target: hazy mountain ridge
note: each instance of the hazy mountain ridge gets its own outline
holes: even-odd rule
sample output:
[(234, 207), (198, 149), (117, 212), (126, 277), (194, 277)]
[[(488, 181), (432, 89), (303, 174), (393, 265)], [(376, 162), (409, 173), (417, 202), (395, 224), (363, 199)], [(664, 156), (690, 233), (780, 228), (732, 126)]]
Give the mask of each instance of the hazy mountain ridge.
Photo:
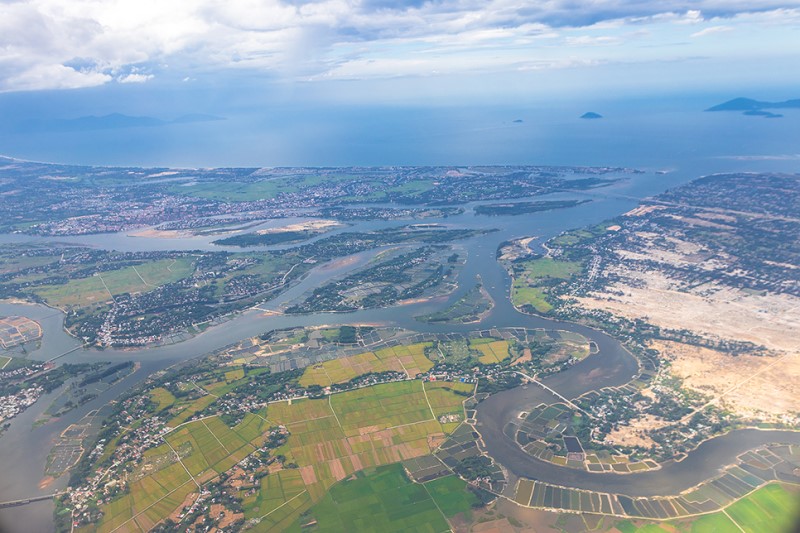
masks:
[(205, 114), (185, 114), (170, 121), (148, 116), (132, 116), (119, 113), (112, 113), (103, 116), (90, 115), (68, 119), (43, 119), (27, 120), (19, 124), (18, 129), (25, 132), (42, 131), (53, 131), (57, 132), (70, 131), (85, 131), (107, 129), (119, 129), (141, 127), (159, 127), (174, 124), (179, 124), (225, 120), (223, 117)]
[(800, 109), (800, 99), (794, 99), (781, 102), (773, 102), (761, 101), (749, 98), (739, 97), (711, 107), (705, 110), (709, 112), (726, 111), (742, 111), (745, 115), (762, 116), (769, 118), (777, 118), (783, 116), (766, 110), (769, 109)]

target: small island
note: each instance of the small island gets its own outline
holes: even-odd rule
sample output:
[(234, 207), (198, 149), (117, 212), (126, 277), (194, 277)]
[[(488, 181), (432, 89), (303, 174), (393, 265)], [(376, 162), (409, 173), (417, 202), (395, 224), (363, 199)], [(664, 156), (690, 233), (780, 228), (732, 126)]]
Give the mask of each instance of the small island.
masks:
[(474, 211), (476, 215), (498, 216), (508, 216), (528, 214), (559, 209), (574, 207), (592, 201), (590, 200), (554, 200), (552, 201), (537, 201), (523, 202), (501, 203), (481, 205), (475, 207)]
[(601, 114), (594, 112), (589, 111), (580, 116), (581, 119), (585, 119), (589, 120), (596, 119), (600, 119), (604, 117)]
[(728, 101), (711, 107), (705, 110), (707, 112), (730, 111), (741, 111), (743, 115), (754, 116), (761, 116), (767, 118), (781, 118), (783, 115), (769, 111), (767, 109), (796, 109), (800, 108), (800, 99), (788, 100), (781, 102), (772, 102), (760, 101), (748, 98), (740, 97)]

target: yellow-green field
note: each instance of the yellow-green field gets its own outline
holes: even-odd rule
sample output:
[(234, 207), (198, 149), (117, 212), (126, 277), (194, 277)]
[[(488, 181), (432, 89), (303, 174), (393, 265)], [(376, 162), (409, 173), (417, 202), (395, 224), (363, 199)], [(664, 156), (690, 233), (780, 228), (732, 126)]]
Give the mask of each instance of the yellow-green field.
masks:
[[(189, 494), (198, 490), (198, 486), (230, 468), (255, 450), (256, 446), (251, 440), (261, 444), (262, 434), (269, 428), (254, 415), (249, 415), (236, 428), (228, 428), (217, 416), (193, 422), (168, 435), (167, 443), (147, 451), (146, 458), (164, 456), (170, 459), (168, 465), (131, 483), (129, 493), (103, 507), (104, 515), (96, 529), (101, 532), (110, 531), (117, 528), (121, 531), (147, 531), (178, 508)], [(181, 462), (175, 462), (174, 456), (177, 451), (181, 457)]]
[(510, 356), (508, 342), (504, 340), (476, 339), (478, 340), (470, 340), (470, 348), (474, 349), (480, 352), (479, 361), (484, 364), (492, 364), (501, 362)]
[[(416, 380), (391, 383), (345, 392), (321, 399), (274, 403), (258, 413), (250, 413), (232, 429), (216, 416), (189, 422), (166, 436), (166, 443), (148, 451), (145, 460), (156, 466), (142, 472), (147, 474), (131, 482), (129, 493), (103, 507), (104, 515), (98, 526), (83, 529), (101, 531), (146, 531), (178, 509), (198, 487), (228, 470), (263, 444), (270, 427), (285, 426), (289, 432), (287, 443), (274, 451), (273, 455), (281, 454), (297, 467), (270, 474), (261, 480), (261, 490), (251, 495), (248, 489), (241, 494), (246, 518), (259, 521), (258, 531), (280, 531), (295, 523), (299, 515), (321, 499), (334, 484), (365, 468), (389, 464), (431, 453), (435, 448), (435, 443), (456, 427), (458, 422), (439, 423), (438, 416), (449, 414), (456, 415), (463, 419), (463, 401), (472, 391), (472, 385), (446, 382), (429, 383)], [(204, 395), (190, 404), (173, 422), (190, 415), (217, 398)], [(151, 395), (156, 402), (168, 401), (167, 395), (157, 389)], [(176, 453), (181, 457), (180, 463), (174, 460)]]
[(89, 277), (71, 280), (64, 285), (44, 286), (33, 291), (50, 304), (60, 308), (73, 307), (85, 307), (104, 303), (114, 296), (125, 293), (147, 292), (161, 285), (179, 280), (190, 275), (193, 269), (191, 261), (187, 258), (180, 258), (175, 260), (167, 259), (149, 262), (116, 270), (99, 273)]
[(154, 389), (150, 392), (151, 399), (158, 404), (157, 410), (160, 411), (171, 406), (175, 403), (176, 399), (172, 393), (165, 389), (161, 387)]
[(775, 483), (771, 483), (757, 490), (751, 494), (732, 504), (723, 511), (703, 515), (695, 518), (665, 522), (649, 522), (638, 520), (627, 520), (614, 524), (617, 530), (623, 533), (724, 533), (730, 532), (761, 533), (793, 533), (800, 517), (799, 493), (797, 487)]
[(217, 397), (209, 394), (192, 401), (179, 411), (177, 415), (167, 423), (168, 426), (173, 427), (177, 426), (189, 419), (196, 413), (202, 411), (207, 407), (217, 400)]
[(239, 368), (234, 370), (231, 370), (225, 373), (225, 378), (228, 383), (244, 378), (244, 368)]
[(311, 504), (311, 500), (302, 478), (298, 469), (280, 471), (261, 479), (260, 491), (243, 499), (243, 506), (246, 510), (244, 518), (258, 520), (259, 525), (258, 530), (272, 530), (279, 531), (287, 529), (288, 525), (296, 519), (298, 509), (305, 509)]
[(429, 388), (432, 384), (414, 380), (385, 384), (334, 395), (326, 399), (274, 404), (267, 409), (266, 418), (272, 423), (286, 425), (291, 435), (287, 443), (274, 452), (284, 454), (288, 460), (296, 463), (311, 501), (318, 501), (333, 484), (362, 469), (396, 462), (429, 454), (433, 449), (429, 437), (442, 436), (454, 429), (453, 424), (441, 424), (437, 419), (440, 413), (459, 413), (463, 417), (462, 401), (467, 397), (456, 394), (454, 390), (471, 393), (471, 385), (440, 382)]
[(353, 356), (327, 361), (307, 368), (300, 380), (302, 386), (316, 385), (327, 386), (336, 383), (343, 383), (363, 374), (390, 371), (406, 372), (409, 377), (413, 378), (418, 374), (426, 372), (434, 365), (425, 355), (424, 350), (432, 343), (418, 343), (407, 346), (399, 346), (383, 348), (374, 352), (367, 352)]

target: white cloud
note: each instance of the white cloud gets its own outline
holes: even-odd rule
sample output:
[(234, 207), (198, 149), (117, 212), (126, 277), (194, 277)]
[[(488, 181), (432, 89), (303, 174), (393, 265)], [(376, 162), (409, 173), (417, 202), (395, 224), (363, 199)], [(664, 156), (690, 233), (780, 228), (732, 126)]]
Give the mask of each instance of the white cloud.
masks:
[(732, 31), (734, 28), (727, 26), (712, 26), (699, 31), (692, 34), (691, 35), (692, 38), (704, 37), (705, 36), (722, 33)]
[(75, 89), (100, 85), (111, 81), (111, 76), (98, 72), (80, 72), (62, 65), (52, 65), (40, 64), (11, 76), (4, 80), (0, 86), (5, 90), (36, 90), (45, 87), (53, 89)]
[(119, 76), (115, 79), (120, 83), (143, 83), (150, 80), (154, 78), (154, 75), (148, 74), (130, 73), (130, 74)]
[[(199, 72), (230, 68), (263, 71), (288, 79), (363, 76), (381, 77), (490, 69), (516, 69), (521, 65), (591, 64), (628, 58), (620, 54), (642, 55), (640, 50), (622, 50), (633, 39), (670, 42), (666, 37), (700, 37), (733, 29), (738, 22), (779, 25), (798, 20), (800, 0), (709, 0), (667, 0), (663, 2), (596, 0), (577, 5), (573, 0), (547, 0), (535, 3), (516, 0), (455, 0), (390, 2), (379, 0), (65, 0), (22, 0), (11, 3), (0, 1), (0, 91), (82, 87), (93, 84), (146, 82), (166, 69), (176, 73), (175, 79), (192, 78)], [(559, 42), (585, 54), (577, 58), (555, 48)]]

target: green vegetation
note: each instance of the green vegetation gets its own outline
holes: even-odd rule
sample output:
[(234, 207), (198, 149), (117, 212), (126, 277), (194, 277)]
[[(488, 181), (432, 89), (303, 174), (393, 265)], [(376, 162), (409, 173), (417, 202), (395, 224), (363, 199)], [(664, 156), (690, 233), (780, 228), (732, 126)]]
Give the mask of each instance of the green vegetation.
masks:
[[(705, 515), (698, 518), (691, 523), (691, 533), (713, 533), (731, 531), (736, 531), (737, 527), (725, 513), (713, 513), (715, 514)], [(777, 533), (777, 530), (773, 530)]]
[(161, 411), (172, 406), (176, 400), (175, 396), (169, 391), (161, 387), (154, 389), (150, 392), (151, 399), (157, 404), (156, 411)]
[(483, 288), (480, 283), (475, 286), (446, 309), (431, 314), (414, 317), (415, 319), (422, 322), (437, 323), (453, 323), (460, 324), (476, 322), (480, 320), (482, 314), (485, 313), (492, 308), (493, 303), (489, 295)]
[[(449, 531), (450, 527), (442, 512), (461, 512), (465, 504), (469, 508), (471, 495), (462, 489), (465, 483), (461, 482), (461, 494), (443, 494), (435, 489), (435, 497), (425, 486), (411, 482), (406, 476), (400, 463), (359, 472), (352, 478), (334, 485), (325, 497), (301, 518), (300, 525), (313, 524), (313, 531), (328, 532), (403, 532), (410, 531), (435, 533)], [(445, 504), (447, 510), (436, 507), (439, 501)], [(448, 487), (438, 486), (433, 489)]]
[(480, 215), (497, 216), (520, 215), (573, 207), (592, 201), (590, 200), (567, 200), (557, 201), (541, 201), (521, 202), (480, 205), (475, 207), (475, 214)]
[(237, 246), (241, 247), (256, 246), (265, 246), (283, 244), (290, 244), (300, 242), (308, 239), (320, 233), (315, 231), (282, 231), (280, 232), (254, 233), (247, 233), (233, 236), (213, 241), (213, 244), (224, 246)]
[(448, 519), (460, 514), (468, 515), (471, 509), (479, 505), (480, 502), (473, 492), (469, 491), (466, 483), (456, 476), (450, 475), (428, 482), (424, 485), (442, 512)]
[(524, 309), (528, 307), (538, 313), (546, 314), (554, 307), (548, 300), (548, 289), (561, 281), (569, 279), (583, 268), (580, 262), (554, 260), (550, 258), (538, 258), (513, 264), (514, 278), (511, 294), (513, 305)]
[(393, 256), (341, 279), (316, 288), (306, 300), (286, 309), (286, 313), (307, 313), (325, 311), (348, 311), (392, 305), (400, 300), (416, 298), (440, 289), (454, 272), (454, 266), (446, 266), (445, 257), (451, 253), (450, 248), (442, 245), (418, 247), (410, 252)]
[[(347, 436), (359, 435), (360, 428), (367, 426), (384, 426), (388, 427), (405, 426), (433, 420), (433, 416), (423, 391), (423, 382), (417, 380), (380, 385), (352, 391), (348, 393), (335, 395), (330, 398), (331, 408), (338, 416), (342, 429)], [(460, 403), (459, 397), (454, 397), (456, 406)], [(423, 424), (419, 431), (424, 433)]]
[(117, 295), (149, 292), (162, 285), (180, 280), (190, 275), (193, 270), (192, 262), (187, 258), (179, 258), (154, 261), (115, 270), (100, 272), (88, 277), (73, 279), (62, 285), (44, 286), (32, 291), (52, 305), (63, 309), (72, 306), (84, 307), (102, 304)]
[(770, 484), (733, 504), (727, 510), (728, 515), (747, 533), (777, 533), (790, 532), (800, 517), (797, 494), (790, 492), (780, 484)]
[(388, 347), (372, 352), (367, 352), (352, 356), (335, 359), (307, 367), (299, 382), (303, 386), (316, 385), (327, 386), (337, 383), (343, 383), (361, 375), (391, 371), (406, 373), (410, 377), (414, 377), (429, 370), (433, 367), (433, 363), (425, 356), (426, 349), (430, 347), (432, 343), (418, 343), (413, 345)]
[(480, 339), (470, 339), (470, 346), (471, 348), (480, 352), (479, 362), (483, 364), (493, 364), (502, 362), (510, 357), (509, 344), (506, 340), (496, 340), (489, 338), (484, 338)]
[(176, 185), (172, 187), (172, 191), (177, 194), (222, 201), (250, 201), (273, 198), (281, 193), (289, 193), (299, 191), (299, 184), (293, 184), (287, 179), (273, 179), (250, 182), (238, 183), (225, 180), (204, 182), (191, 185)]
[[(294, 469), (280, 471), (262, 478), (258, 492), (251, 497), (245, 498), (243, 502), (246, 519), (259, 518), (266, 521), (262, 527), (281, 524), (282, 520), (277, 517), (275, 513), (285, 502), (295, 499), (301, 500), (305, 494), (307, 500), (307, 492), (299, 470)], [(283, 519), (285, 516), (280, 515)]]
[(748, 533), (789, 533), (793, 531), (800, 516), (796, 489), (791, 491), (781, 484), (773, 483), (761, 488), (731, 505), (725, 510), (688, 519), (665, 522), (649, 522), (629, 519), (615, 523), (614, 527), (622, 533), (670, 533), (674, 532), (687, 533), (714, 533), (740, 531)]

